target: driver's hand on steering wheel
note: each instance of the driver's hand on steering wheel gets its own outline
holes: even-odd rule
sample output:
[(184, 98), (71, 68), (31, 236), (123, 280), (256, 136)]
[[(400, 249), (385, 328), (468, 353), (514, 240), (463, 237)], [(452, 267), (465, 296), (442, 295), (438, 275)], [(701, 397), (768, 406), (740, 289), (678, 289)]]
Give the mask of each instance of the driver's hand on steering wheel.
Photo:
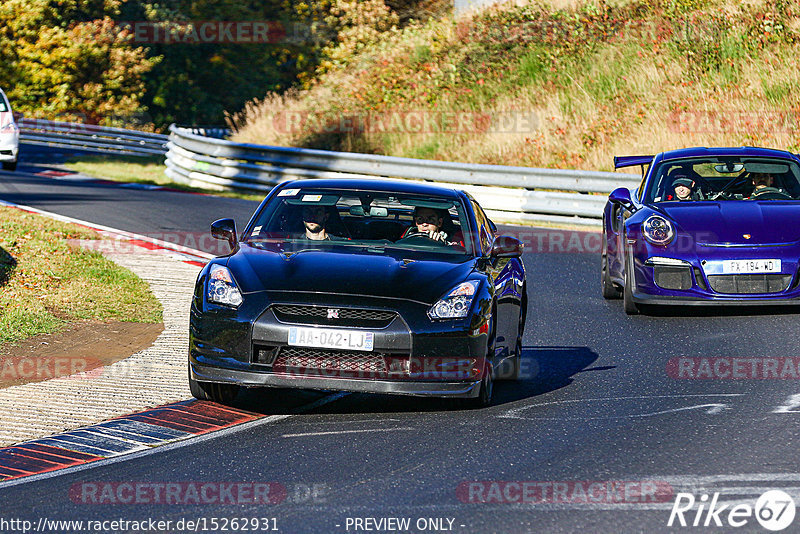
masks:
[(428, 232), (427, 232), (426, 236), (435, 241), (445, 242), (446, 240), (447, 234), (443, 231), (436, 231), (432, 230)]

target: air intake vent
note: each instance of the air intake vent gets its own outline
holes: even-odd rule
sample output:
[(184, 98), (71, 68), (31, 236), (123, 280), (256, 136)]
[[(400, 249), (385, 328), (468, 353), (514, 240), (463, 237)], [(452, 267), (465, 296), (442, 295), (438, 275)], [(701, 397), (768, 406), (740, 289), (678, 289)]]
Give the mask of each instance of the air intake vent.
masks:
[(358, 308), (313, 306), (301, 305), (274, 305), (272, 309), (277, 319), (283, 323), (298, 324), (312, 324), (330, 326), (347, 326), (373, 328), (383, 328), (389, 325), (396, 316), (396, 312), (390, 311)]
[(746, 274), (744, 275), (712, 275), (708, 277), (712, 290), (718, 293), (733, 294), (764, 294), (779, 293), (785, 291), (788, 287), (793, 276), (789, 274)]

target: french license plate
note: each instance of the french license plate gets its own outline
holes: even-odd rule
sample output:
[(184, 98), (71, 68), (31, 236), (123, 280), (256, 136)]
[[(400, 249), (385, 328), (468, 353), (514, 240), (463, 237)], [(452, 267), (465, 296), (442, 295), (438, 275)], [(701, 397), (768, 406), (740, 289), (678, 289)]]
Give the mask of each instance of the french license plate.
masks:
[(748, 274), (771, 273), (781, 273), (781, 259), (753, 259), (751, 260), (725, 260), (722, 262), (723, 274)]
[(365, 331), (319, 328), (310, 328), (290, 327), (288, 337), (288, 345), (347, 350), (368, 351), (373, 351), (374, 333)]

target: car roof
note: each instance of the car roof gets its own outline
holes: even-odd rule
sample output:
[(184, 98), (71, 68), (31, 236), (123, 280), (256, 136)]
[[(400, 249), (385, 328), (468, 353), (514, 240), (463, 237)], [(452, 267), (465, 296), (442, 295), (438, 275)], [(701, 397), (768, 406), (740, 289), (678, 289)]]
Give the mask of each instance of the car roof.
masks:
[(733, 156), (744, 157), (774, 157), (788, 159), (797, 159), (797, 156), (787, 151), (774, 149), (755, 147), (744, 146), (740, 147), (693, 147), (661, 152), (661, 161), (667, 161), (678, 159), (697, 157)]
[(427, 195), (434, 195), (453, 199), (459, 197), (459, 190), (452, 188), (420, 182), (376, 178), (372, 179), (333, 178), (335, 179), (310, 179), (298, 180), (284, 183), (282, 188), (302, 188), (327, 189), (349, 189)]

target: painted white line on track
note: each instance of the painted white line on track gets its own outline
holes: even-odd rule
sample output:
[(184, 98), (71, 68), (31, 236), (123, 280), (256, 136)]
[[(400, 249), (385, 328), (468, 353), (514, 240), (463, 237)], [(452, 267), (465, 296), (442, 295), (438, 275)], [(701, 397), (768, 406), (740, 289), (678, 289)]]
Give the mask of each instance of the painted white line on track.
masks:
[[(680, 412), (705, 409), (705, 413), (711, 415), (716, 415), (721, 413), (729, 406), (726, 404), (712, 403), (710, 404), (705, 404), (682, 407), (638, 414), (630, 414), (602, 416), (552, 417), (533, 416), (524, 418), (530, 420), (610, 420), (640, 418), (654, 417), (660, 415), (672, 414)], [(540, 405), (534, 405), (531, 407), (542, 406)]]
[(302, 437), (345, 434), (358, 433), (387, 432), (392, 431), (405, 431), (416, 430), (412, 427), (401, 427), (397, 428), (388, 428), (366, 429), (343, 430), (339, 431), (329, 431), (317, 432), (303, 433), (285, 434), (281, 436), (285, 438), (296, 437)]
[(402, 420), (393, 418), (379, 419), (365, 419), (355, 420), (339, 421), (341, 420), (333, 421), (313, 421), (298, 423), (299, 424), (310, 426), (324, 425), (339, 424), (345, 423), (350, 424), (371, 423), (376, 424), (381, 424), (389, 422), (398, 422)]
[[(562, 417), (527, 417), (519, 414), (521, 412), (546, 406), (574, 403), (584, 403), (631, 400), (673, 399), (692, 398), (727, 397), (741, 397), (746, 394), (732, 393), (734, 394), (688, 394), (641, 396), (628, 396), (582, 399), (572, 399), (533, 404), (511, 409), (496, 417), (515, 419), (565, 419)], [(577, 417), (571, 419), (617, 419), (633, 417), (646, 417), (680, 411), (709, 407), (708, 414), (718, 414), (727, 406), (723, 404), (713, 403), (679, 408), (648, 414), (632, 414), (617, 416), (593, 417)]]

